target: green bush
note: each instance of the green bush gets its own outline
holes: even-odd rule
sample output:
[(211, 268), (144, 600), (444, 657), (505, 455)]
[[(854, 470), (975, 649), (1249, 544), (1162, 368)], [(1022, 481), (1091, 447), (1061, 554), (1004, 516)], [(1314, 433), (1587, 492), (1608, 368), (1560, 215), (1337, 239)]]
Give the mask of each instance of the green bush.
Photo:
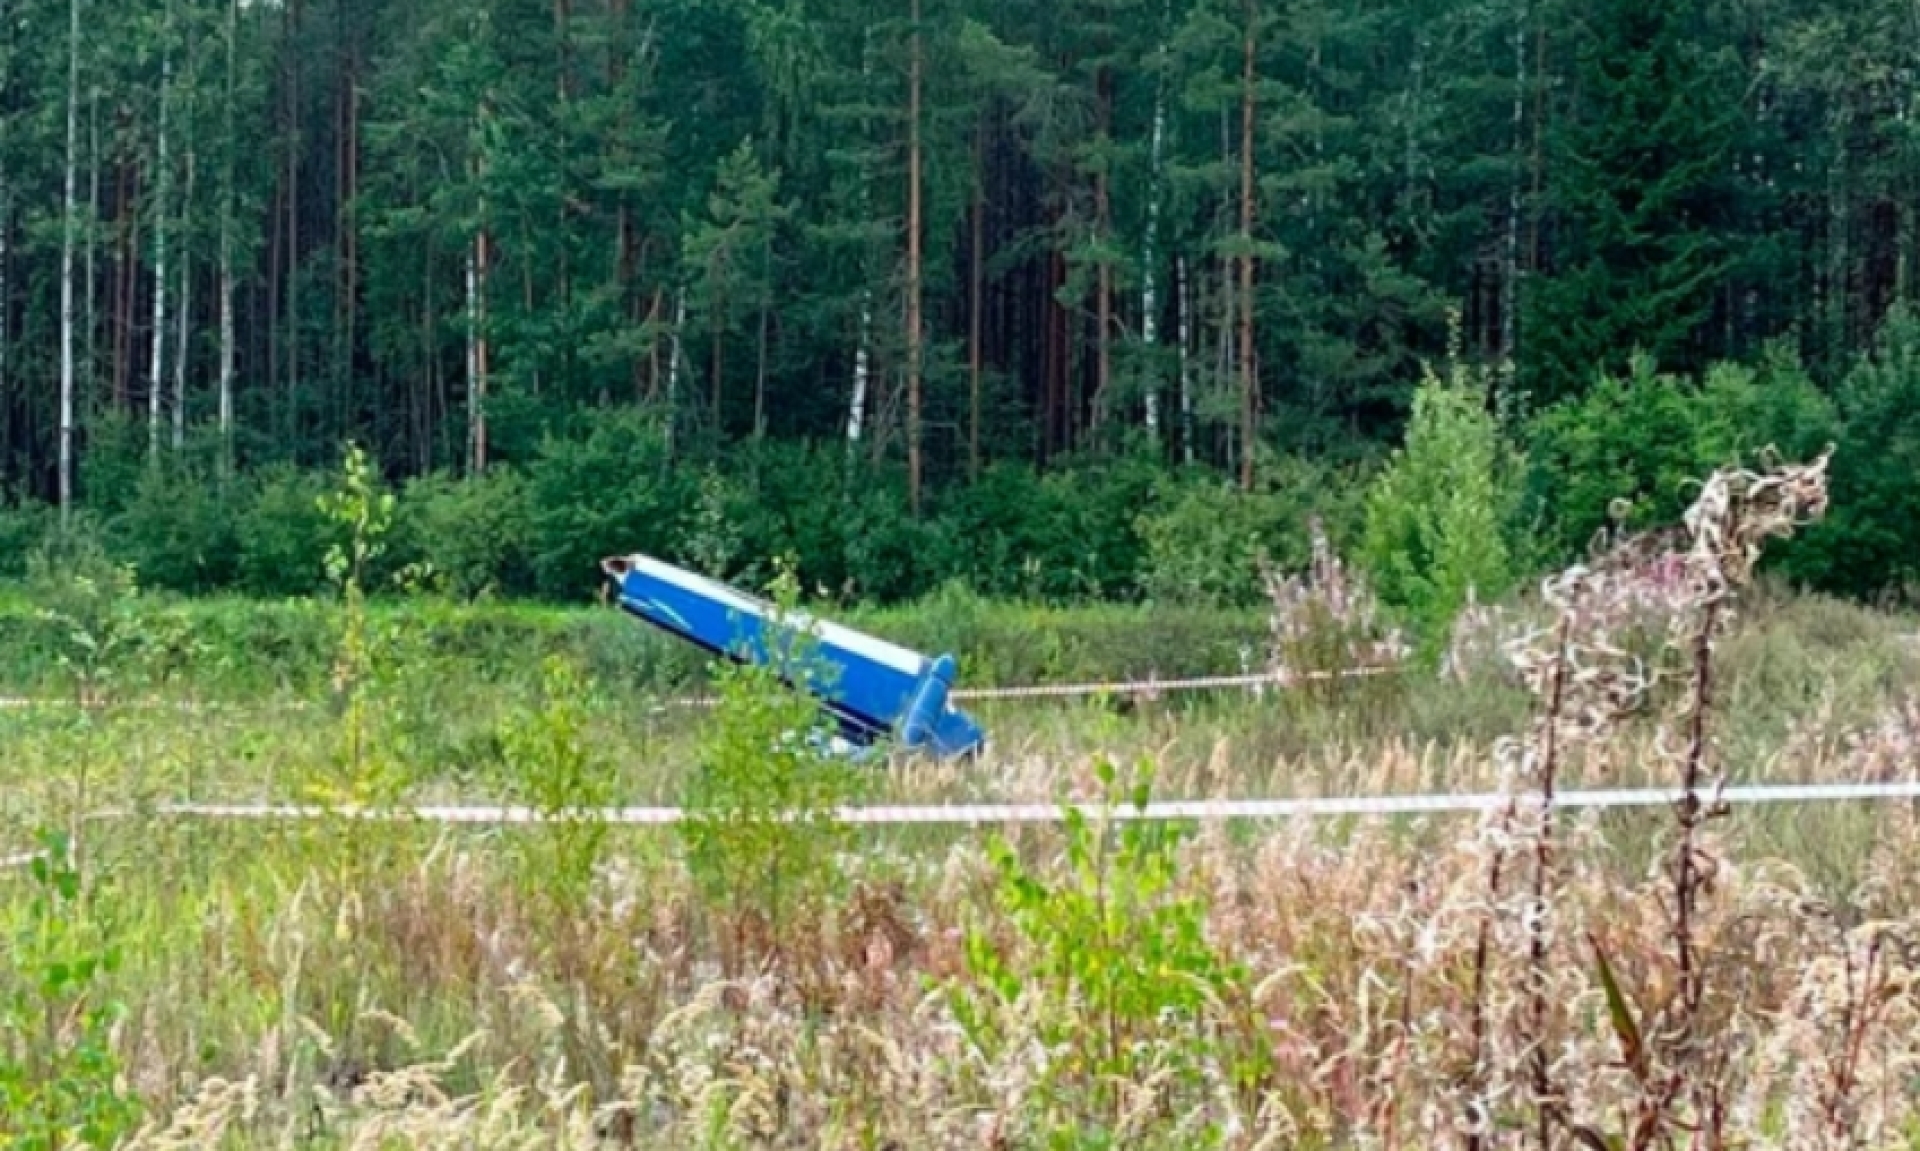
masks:
[(829, 669), (815, 660), (816, 639), (793, 621), (799, 588), (791, 573), (784, 571), (771, 592), (776, 609), (763, 632), (765, 662), (722, 663), (716, 672), (720, 699), (702, 734), (698, 764), (685, 796), (686, 817), (676, 825), (693, 878), (716, 905), (728, 908), (732, 918), (728, 968), (737, 971), (753, 952), (777, 945), (794, 923), (817, 914), (839, 881), (839, 854), (849, 841), (849, 829), (837, 819), (837, 808), (858, 794), (856, 768), (826, 751), (832, 727), (810, 699), (782, 685), (804, 682), (831, 689)]
[(205, 593), (231, 584), (238, 570), (235, 505), (217, 479), (191, 464), (179, 465), (169, 460), (141, 472), (123, 509), (112, 520), (109, 529), (116, 553), (134, 566), (143, 583), (153, 587), (188, 593)]
[(306, 595), (319, 591), (325, 579), (325, 558), (330, 548), (338, 543), (338, 532), (320, 509), (319, 499), (329, 491), (326, 479), (317, 473), (303, 472), (286, 465), (275, 465), (260, 476), (252, 502), (237, 518), (239, 585), (253, 594), (272, 596)]
[(542, 594), (557, 600), (578, 600), (598, 584), (600, 558), (635, 552), (670, 555), (681, 536), (694, 493), (690, 475), (672, 466), (663, 429), (651, 412), (604, 413), (583, 439), (547, 438), (527, 473), (526, 497), (535, 513), (528, 528), (534, 586)]
[(1521, 528), (1524, 488), (1524, 460), (1506, 443), (1490, 406), (1486, 381), (1456, 363), (1445, 380), (1430, 371), (1416, 393), (1406, 441), (1367, 493), (1361, 555), (1382, 602), (1404, 614), (1422, 657), (1432, 659), (1470, 595), (1489, 601), (1507, 592), (1520, 576), (1527, 548)]
[(1043, 475), (1026, 466), (1003, 464), (985, 469), (979, 481), (944, 493), (936, 512), (928, 545), (927, 577), (914, 594), (956, 577), (988, 595), (1060, 602), (1129, 596), (1137, 592), (1144, 547), (1135, 522), (1152, 497), (1163, 467), (1142, 455), (1128, 456), (1063, 462)]
[(57, 524), (57, 512), (52, 507), (28, 500), (13, 506), (0, 501), (0, 579), (16, 579), (26, 575), (28, 555), (40, 546)]
[(1259, 489), (1243, 493), (1226, 480), (1175, 478), (1160, 484), (1150, 507), (1135, 522), (1144, 552), (1139, 582), (1148, 599), (1156, 603), (1244, 606), (1262, 601), (1261, 558), (1286, 571), (1301, 568), (1312, 558), (1308, 519), (1315, 514), (1344, 521), (1339, 505), (1342, 488), (1324, 468), (1284, 459), (1265, 471)]
[(440, 471), (408, 482), (397, 500), (396, 549), (413, 562), (429, 566), (434, 577), (459, 598), (470, 599), (491, 592), (530, 590), (532, 584), (529, 545), (533, 516), (522, 477), (504, 467), (475, 478), (459, 478)]
[(1836, 393), (1844, 427), (1831, 466), (1831, 508), (1825, 520), (1783, 549), (1781, 566), (1788, 575), (1831, 591), (1862, 597), (1909, 588), (1920, 578), (1920, 458), (1920, 316), (1904, 306), (1890, 313), (1872, 354), (1861, 359), (1845, 377)]
[(1723, 464), (1752, 463), (1770, 446), (1793, 458), (1809, 458), (1839, 434), (1834, 406), (1780, 347), (1775, 347), (1756, 368), (1733, 364), (1715, 365), (1700, 383), (1656, 371), (1650, 360), (1637, 358), (1625, 378), (1605, 379), (1584, 396), (1541, 413), (1529, 431), (1536, 488), (1551, 511), (1562, 554), (1576, 553), (1624, 507), (1624, 526), (1642, 528), (1675, 522), (1692, 498), (1697, 480)]

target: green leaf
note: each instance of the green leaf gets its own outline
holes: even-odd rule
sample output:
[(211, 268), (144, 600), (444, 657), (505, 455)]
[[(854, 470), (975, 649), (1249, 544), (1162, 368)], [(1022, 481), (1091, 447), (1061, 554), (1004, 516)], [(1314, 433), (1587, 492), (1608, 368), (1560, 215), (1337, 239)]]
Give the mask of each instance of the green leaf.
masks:
[(1641, 1032), (1629, 1003), (1618, 983), (1604, 950), (1595, 936), (1588, 932), (1589, 941), (1595, 955), (1597, 970), (1607, 1001), (1612, 1025), (1621, 1042), (1627, 1064), (1637, 1075), (1643, 1071), (1645, 1055)]

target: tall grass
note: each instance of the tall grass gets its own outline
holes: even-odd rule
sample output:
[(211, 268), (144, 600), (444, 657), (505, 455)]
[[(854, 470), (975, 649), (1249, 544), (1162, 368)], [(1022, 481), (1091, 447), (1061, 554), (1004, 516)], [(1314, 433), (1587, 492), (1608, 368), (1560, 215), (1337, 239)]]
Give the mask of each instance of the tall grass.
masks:
[[(380, 644), (356, 680), (360, 708), (103, 709), (0, 714), (0, 855), (42, 826), (73, 831), (73, 900), (50, 899), (27, 873), (0, 873), (0, 932), (52, 942), (0, 965), (0, 1080), (57, 1103), (109, 1082), (133, 1110), (37, 1108), (140, 1147), (1155, 1148), (1907, 1148), (1920, 1146), (1920, 1018), (1913, 995), (1920, 819), (1908, 804), (1722, 813), (1713, 800), (1719, 778), (1908, 778), (1915, 767), (1917, 670), (1892, 618), (1752, 587), (1747, 560), (1769, 533), (1818, 510), (1822, 472), (1815, 467), (1714, 477), (1684, 535), (1622, 542), (1462, 638), (1443, 678), (1412, 675), (1318, 694), (984, 708), (997, 750), (978, 765), (904, 765), (866, 781), (880, 797), (1086, 798), (1111, 810), (1155, 794), (1224, 795), (1505, 788), (1514, 802), (1483, 820), (1460, 816), (1146, 827), (1102, 818), (1004, 830), (842, 828), (810, 862), (831, 875), (794, 914), (753, 933), (672, 833), (577, 823), (509, 830), (350, 822), (215, 824), (143, 817), (149, 797), (289, 798), (337, 767), (342, 724), (356, 723), (361, 752), (399, 770), (395, 799), (516, 798), (547, 808), (685, 797), (704, 756), (736, 766), (771, 729), (728, 716), (785, 717), (740, 684), (741, 705), (715, 716), (653, 713), (566, 660), (541, 665), (538, 692), (451, 653)], [(1576, 812), (1555, 807), (1567, 787), (1651, 781), (1686, 785), (1691, 799), (1671, 810)], [(0, 1115), (0, 1145), (34, 1146), (40, 1130)], [(77, 957), (87, 970), (54, 988), (37, 974)], [(1279, 598), (1329, 603), (1326, 576)]]

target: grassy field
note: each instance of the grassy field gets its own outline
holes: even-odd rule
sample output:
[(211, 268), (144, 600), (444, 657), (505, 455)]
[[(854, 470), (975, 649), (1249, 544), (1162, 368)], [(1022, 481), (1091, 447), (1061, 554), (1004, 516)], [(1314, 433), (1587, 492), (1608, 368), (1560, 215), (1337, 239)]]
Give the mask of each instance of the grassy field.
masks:
[[(1693, 825), (1667, 810), (1382, 819), (1170, 827), (1094, 822), (1004, 829), (853, 828), (762, 819), (768, 799), (1125, 801), (1149, 764), (1154, 797), (1358, 794), (1676, 782), (1694, 753), (1735, 781), (1911, 778), (1920, 730), (1913, 620), (1751, 588), (1701, 661), (1698, 603), (1670, 611), (1673, 644), (1648, 646), (1664, 676), (1640, 694), (1596, 600), (1510, 634), (1541, 658), (1532, 681), (1491, 661), (1276, 692), (980, 704), (994, 747), (980, 762), (843, 770), (765, 751), (801, 711), (754, 680), (726, 682), (718, 709), (666, 707), (673, 696), (712, 690), (697, 664), (613, 612), (436, 605), (165, 603), (77, 587), (0, 599), (4, 693), (44, 702), (0, 711), (0, 855), (44, 841), (51, 854), (0, 873), (0, 1146), (226, 1147), (1071, 1148), (1920, 1147), (1913, 986), (1920, 827), (1911, 804), (1747, 808)], [(1244, 646), (1264, 657), (1263, 616), (1112, 608), (1070, 613), (953, 600), (857, 621), (920, 647), (954, 646), (976, 685), (1240, 671)], [(429, 801), (521, 802), (558, 811), (594, 803), (690, 803), (704, 815), (685, 829), (616, 828), (583, 818), (510, 829), (393, 822), (214, 823), (159, 817), (154, 804), (186, 799), (400, 805)]]

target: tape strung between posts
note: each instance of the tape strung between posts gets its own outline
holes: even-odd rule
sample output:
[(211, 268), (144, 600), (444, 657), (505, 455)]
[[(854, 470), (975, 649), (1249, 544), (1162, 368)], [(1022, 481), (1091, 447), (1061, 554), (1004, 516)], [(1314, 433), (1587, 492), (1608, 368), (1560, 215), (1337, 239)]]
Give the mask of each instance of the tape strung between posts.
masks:
[[(1497, 808), (1517, 798), (1509, 793), (1486, 793), (1225, 800), (1156, 801), (1142, 809), (1123, 804), (1106, 809), (1094, 804), (1006, 803), (842, 807), (836, 814), (843, 823), (868, 825), (1034, 823), (1061, 822), (1069, 805), (1088, 818), (1104, 814), (1116, 820), (1177, 820), (1258, 819), (1478, 812)], [(152, 813), (158, 817), (215, 820), (256, 820), (336, 818), (422, 821), (455, 824), (524, 824), (586, 818), (614, 824), (656, 825), (675, 823), (685, 817), (682, 807), (646, 806), (590, 810), (549, 817), (531, 808), (511, 806), (425, 806), (384, 810), (262, 804), (175, 803), (157, 806)], [(1920, 799), (1920, 780), (1907, 782), (1737, 786), (1699, 794), (1704, 803), (1718, 799), (1733, 805), (1793, 802), (1825, 802), (1874, 799)], [(1678, 788), (1571, 790), (1556, 795), (1556, 809), (1595, 809), (1673, 805), (1683, 798)]]
[[(977, 826), (990, 824), (1063, 822), (1067, 806), (1092, 819), (1104, 815), (1117, 821), (1321, 818), (1348, 816), (1442, 814), (1491, 811), (1516, 800), (1524, 804), (1531, 796), (1487, 791), (1482, 793), (1150, 802), (1143, 810), (1127, 804), (1105, 809), (1090, 804), (1006, 803), (931, 805), (888, 805), (841, 808), (836, 817), (847, 824), (890, 826), (917, 825)], [(447, 805), (389, 809), (358, 809), (266, 804), (168, 803), (155, 806), (147, 814), (157, 818), (214, 821), (309, 821), (330, 818), (369, 821), (411, 821), (455, 825), (523, 825), (585, 818), (616, 825), (670, 825), (685, 818), (684, 808), (660, 806), (595, 809), (549, 816), (523, 806)], [(1736, 786), (1699, 793), (1703, 803), (1724, 802), (1730, 805), (1867, 800), (1920, 799), (1920, 781)], [(1556, 795), (1555, 808), (1561, 810), (1670, 806), (1684, 798), (1677, 788), (1567, 790)], [(0, 857), (0, 871), (25, 866), (45, 855), (40, 851)], [(93, 819), (130, 818), (138, 813), (126, 809), (97, 813)]]
[[(1306, 672), (1278, 671), (1188, 678), (1022, 685), (955, 689), (949, 697), (958, 702), (1102, 696), (1127, 696), (1151, 698), (1163, 694), (1231, 689), (1286, 688), (1307, 682), (1377, 677), (1401, 670), (1390, 665), (1353, 668), (1335, 672)], [(133, 700), (87, 705), (68, 699), (0, 697), (0, 710), (28, 710), (93, 706), (104, 708), (172, 708), (189, 712), (220, 710), (249, 711), (257, 708), (213, 702)], [(660, 708), (710, 709), (719, 702), (715, 696), (674, 697), (660, 702)], [(268, 707), (303, 709), (311, 704), (297, 700)]]

